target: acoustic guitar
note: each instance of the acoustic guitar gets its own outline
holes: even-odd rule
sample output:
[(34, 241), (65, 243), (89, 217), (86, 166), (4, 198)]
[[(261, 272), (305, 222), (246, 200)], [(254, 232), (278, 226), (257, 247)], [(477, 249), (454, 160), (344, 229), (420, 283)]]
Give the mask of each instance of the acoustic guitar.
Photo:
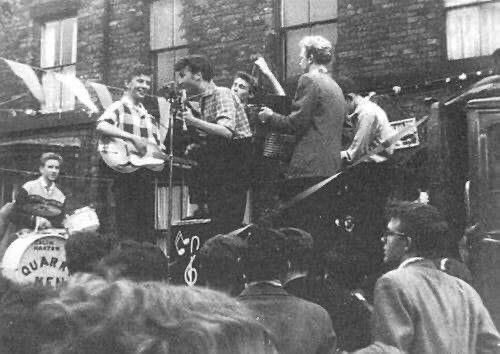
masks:
[(119, 138), (104, 137), (99, 140), (98, 150), (104, 162), (112, 169), (121, 173), (130, 173), (136, 171), (141, 168), (145, 168), (157, 172), (163, 170), (165, 162), (168, 158), (168, 155), (160, 149), (160, 147), (152, 143), (147, 143), (147, 150), (144, 155), (140, 155), (137, 151), (133, 143), (124, 140)]

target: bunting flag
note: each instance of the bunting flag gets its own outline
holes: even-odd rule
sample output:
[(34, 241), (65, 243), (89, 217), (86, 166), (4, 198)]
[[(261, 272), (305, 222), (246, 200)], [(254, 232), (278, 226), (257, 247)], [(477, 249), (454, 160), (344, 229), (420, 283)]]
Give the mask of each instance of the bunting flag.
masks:
[(56, 79), (59, 81), (78, 98), (78, 100), (88, 108), (93, 113), (97, 113), (99, 110), (92, 100), (90, 95), (87, 89), (84, 84), (80, 80), (80, 79), (75, 76), (66, 74), (54, 73)]
[(158, 103), (160, 119), (160, 141), (164, 141), (166, 137), (170, 121), (170, 103), (163, 97), (158, 97)]
[(106, 86), (102, 84), (94, 82), (90, 82), (89, 84), (90, 84), (96, 93), (100, 102), (104, 109), (106, 109), (112, 104), (113, 100), (112, 96), (110, 92)]
[(38, 78), (36, 74), (32, 68), (28, 65), (8, 60), (9, 59), (2, 58), (9, 66), (14, 73), (16, 75), (21, 78), (35, 98), (43, 105), (45, 101), (43, 90)]

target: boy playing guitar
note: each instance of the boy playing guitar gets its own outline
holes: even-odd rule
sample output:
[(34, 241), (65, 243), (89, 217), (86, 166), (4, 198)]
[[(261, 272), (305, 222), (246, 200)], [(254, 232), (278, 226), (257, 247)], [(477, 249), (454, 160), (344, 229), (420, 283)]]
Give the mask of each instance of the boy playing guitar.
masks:
[[(141, 239), (148, 230), (152, 230), (154, 218), (153, 208), (154, 204), (154, 197), (152, 181), (154, 177), (153, 172), (134, 165), (131, 157), (140, 158), (150, 154), (150, 150), (155, 150), (160, 154), (163, 147), (162, 142), (165, 132), (156, 119), (146, 111), (143, 105), (144, 99), (151, 87), (151, 70), (142, 64), (133, 67), (127, 77), (125, 85), (126, 89), (121, 99), (110, 105), (97, 121), (97, 131), (102, 135), (101, 154), (105, 162), (114, 170), (125, 173), (115, 174), (114, 193), (116, 208), (116, 223), (121, 238)], [(117, 164), (111, 164), (112, 156), (106, 152), (107, 145), (120, 144), (124, 146), (124, 160)], [(159, 161), (158, 165), (161, 169), (161, 159), (151, 155), (151, 159)]]

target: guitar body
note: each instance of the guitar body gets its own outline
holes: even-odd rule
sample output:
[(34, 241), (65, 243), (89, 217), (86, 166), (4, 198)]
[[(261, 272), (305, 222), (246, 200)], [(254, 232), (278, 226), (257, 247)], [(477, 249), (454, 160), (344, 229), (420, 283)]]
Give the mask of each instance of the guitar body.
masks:
[(159, 147), (148, 142), (146, 153), (142, 156), (138, 154), (133, 144), (122, 139), (105, 137), (99, 140), (99, 147), (98, 149), (103, 160), (110, 168), (120, 173), (131, 173), (138, 170), (140, 168), (145, 168), (157, 172), (163, 170), (165, 161), (167, 157), (165, 153), (161, 151)]

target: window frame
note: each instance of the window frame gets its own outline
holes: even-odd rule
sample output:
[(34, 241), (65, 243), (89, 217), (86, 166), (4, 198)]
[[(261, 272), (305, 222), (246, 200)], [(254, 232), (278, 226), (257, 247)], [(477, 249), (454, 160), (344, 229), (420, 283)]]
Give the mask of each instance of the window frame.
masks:
[[(280, 70), (280, 76), (284, 83), (294, 77), (296, 75), (288, 75), (287, 71), (288, 63), (287, 51), (288, 49), (288, 32), (296, 30), (312, 28), (316, 26), (331, 24), (337, 24), (337, 37), (338, 35), (338, 0), (337, 1), (337, 17), (331, 19), (327, 19), (307, 22), (286, 26), (284, 24), (284, 19), (285, 13), (283, 4), (287, 0), (280, 0), (276, 2), (275, 10), (277, 14), (275, 18), (276, 25), (276, 29), (279, 34), (280, 42), (279, 64)], [(304, 0), (309, 2), (309, 8), (311, 0)]]
[(467, 61), (489, 56), (491, 54), (484, 54), (480, 53), (476, 55), (470, 56), (465, 56), (458, 58), (450, 58), (449, 51), (448, 53), (450, 42), (449, 44), (448, 31), (448, 16), (450, 11), (461, 9), (477, 7), (480, 11), (480, 7), (488, 4), (492, 4), (496, 3), (500, 4), (500, 0), (469, 0), (469, 3), (461, 4), (447, 5), (447, 1), (443, 0), (444, 16), (444, 41), (445, 45), (444, 49), (444, 55), (447, 61)]
[[(74, 67), (74, 73), (76, 77), (78, 53), (78, 18), (75, 13), (74, 15), (48, 19), (40, 22), (40, 61), (40, 68), (43, 69), (42, 76), (42, 88), (43, 86), (43, 76), (48, 72), (54, 72), (58, 73), (63, 72), (65, 68)], [(43, 63), (45, 59), (45, 52), (47, 49), (45, 41), (46, 41), (46, 27), (48, 24), (58, 22), (58, 32), (57, 43), (53, 43), (59, 47), (59, 57), (54, 59), (58, 65), (45, 66)], [(70, 103), (65, 106), (64, 97), (65, 99), (64, 91), (65, 91), (63, 83), (59, 82), (59, 91), (56, 95), (59, 102), (56, 103), (54, 108), (47, 109), (46, 104), (42, 105), (42, 110), (46, 113), (51, 114), (49, 113), (65, 112), (74, 110), (76, 105), (76, 98), (71, 94), (72, 99)], [(64, 43), (63, 28), (63, 20), (74, 20), (73, 27), (73, 33), (71, 41), (71, 62), (63, 64), (63, 47)]]

